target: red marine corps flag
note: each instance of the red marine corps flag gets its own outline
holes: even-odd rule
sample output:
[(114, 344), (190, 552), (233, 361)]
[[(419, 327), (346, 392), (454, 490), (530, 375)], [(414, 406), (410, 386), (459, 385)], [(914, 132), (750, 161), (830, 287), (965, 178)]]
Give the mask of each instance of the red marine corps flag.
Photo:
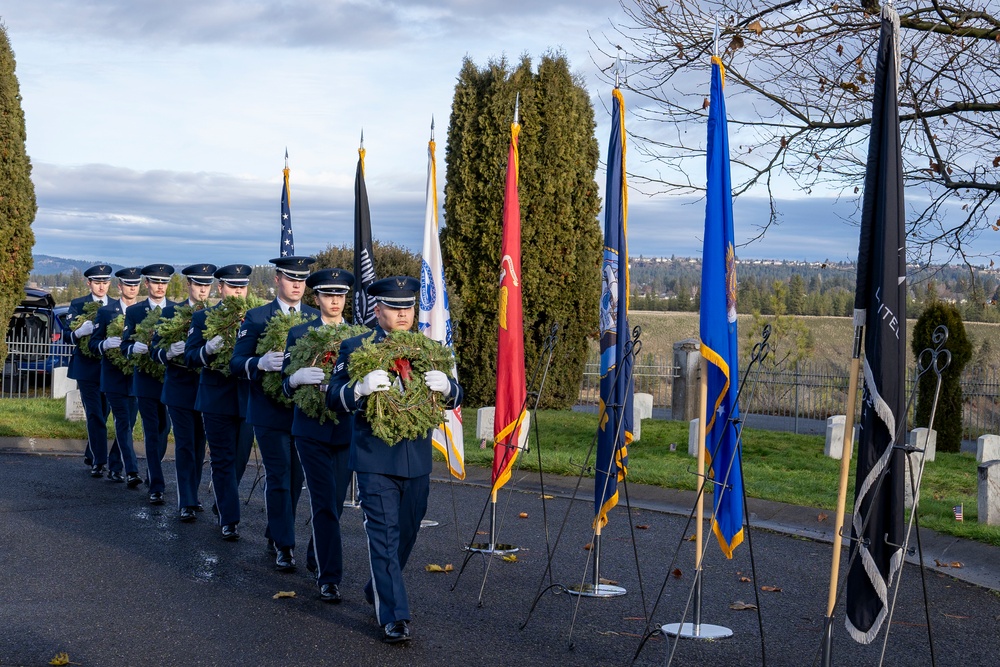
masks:
[(888, 613), (888, 591), (904, 559), (901, 545), (904, 532), (903, 454), (893, 447), (907, 416), (904, 386), (906, 357), (905, 312), (906, 300), (905, 211), (903, 193), (901, 148), (897, 96), (899, 16), (890, 5), (884, 5), (875, 78), (871, 129), (863, 201), (855, 307), (855, 325), (865, 327), (863, 399), (857, 457), (855, 503), (852, 525), (852, 566), (847, 576), (846, 627), (854, 640), (867, 644), (874, 639)]
[(527, 437), (527, 428), (525, 424), (526, 382), (525, 378), (520, 245), (520, 211), (518, 195), (518, 136), (520, 128), (515, 110), (515, 119), (511, 126), (511, 140), (509, 148), (504, 199), (501, 253), (497, 373), (497, 385), (494, 426), (494, 455), (492, 473), (492, 493), (495, 500), (496, 493), (509, 479), (517, 454)]

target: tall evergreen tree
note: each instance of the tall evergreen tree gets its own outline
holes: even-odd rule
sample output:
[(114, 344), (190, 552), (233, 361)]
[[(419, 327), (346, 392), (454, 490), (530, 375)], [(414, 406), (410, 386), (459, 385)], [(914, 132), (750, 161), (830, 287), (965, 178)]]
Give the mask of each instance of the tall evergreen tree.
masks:
[(522, 279), (526, 363), (529, 379), (553, 324), (560, 325), (559, 340), (542, 397), (543, 407), (567, 407), (576, 400), (586, 357), (588, 336), (596, 334), (599, 304), (602, 237), (597, 217), (600, 207), (595, 176), (600, 149), (594, 136), (595, 120), (589, 97), (579, 78), (571, 74), (565, 55), (549, 53), (541, 58), (536, 72), (525, 55), (515, 67), (502, 58), (479, 68), (469, 59), (464, 60), (455, 90), (446, 149), (445, 226), (442, 232), (442, 246), (456, 327), (456, 348), (467, 405), (489, 405), (494, 401), (498, 318), (498, 287), (504, 175), (516, 94), (520, 92), (519, 191), (522, 219)]
[[(37, 208), (31, 176), (31, 165), (25, 149), (26, 134), (18, 80), (15, 73), (15, 60), (5, 26), (0, 23), (0, 268), (0, 322), (5, 329), (16, 305), (23, 299), (23, 288), (33, 265), (32, 250), (34, 239), (31, 227)], [(6, 342), (0, 341), (0, 363), (7, 357)]]

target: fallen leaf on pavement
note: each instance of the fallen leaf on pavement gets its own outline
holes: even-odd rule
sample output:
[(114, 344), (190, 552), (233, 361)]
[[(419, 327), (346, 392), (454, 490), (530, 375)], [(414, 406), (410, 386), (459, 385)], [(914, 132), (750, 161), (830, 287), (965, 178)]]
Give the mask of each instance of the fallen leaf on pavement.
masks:
[(486, 535), (488, 534), (487, 531), (477, 531), (476, 535)]
[(508, 562), (515, 562), (518, 560), (516, 555), (512, 554), (508, 555), (502, 556), (502, 560)]
[(971, 618), (972, 617), (961, 615), (957, 615), (945, 613), (943, 615), (948, 618), (967, 620)]
[(50, 665), (64, 666), (67, 665), (79, 665), (80, 663), (71, 662), (68, 653), (64, 652), (60, 652), (55, 655), (49, 662)]
[(544, 494), (546, 495), (542, 495), (541, 498), (546, 500), (555, 498), (553, 497), (555, 496)]
[(739, 611), (746, 610), (752, 610), (757, 609), (757, 605), (750, 603), (746, 603), (742, 601), (736, 601), (728, 605), (730, 609)]
[(817, 522), (821, 522), (825, 521), (828, 517), (828, 515), (824, 513), (819, 513), (817, 517)]
[(675, 578), (681, 578), (682, 574), (682, 572), (679, 568), (675, 568), (671, 573)]
[(943, 568), (949, 568), (947, 567), (956, 568), (960, 568), (964, 567), (963, 563), (957, 561), (947, 562), (943, 562), (939, 560), (935, 559), (936, 566)]
[(686, 537), (685, 540), (686, 541), (695, 541), (696, 539), (696, 535), (694, 534), (691, 535)]
[(650, 526), (646, 524), (638, 524), (637, 526), (636, 524), (636, 528), (640, 530), (647, 530)]
[(273, 599), (288, 598), (296, 598), (296, 591), (280, 591), (271, 597)]
[(443, 567), (437, 564), (429, 564), (425, 566), (425, 571), (438, 573), (439, 572), (448, 573), (453, 571), (453, 567), (451, 564), (447, 564)]
[(782, 592), (782, 589), (779, 587), (764, 585), (762, 587), (761, 585), (761, 590), (767, 592)]
[(528, 518), (528, 513), (526, 512), (520, 512), (518, 516), (523, 519), (526, 518)]
[(617, 585), (619, 581), (608, 579), (602, 577), (600, 578), (599, 579), (599, 584), (612, 585)]
[(740, 582), (748, 583), (752, 581), (750, 577), (744, 576), (740, 576), (739, 579)]
[(591, 543), (586, 543), (583, 548), (588, 551), (592, 550), (593, 546), (593, 544)]

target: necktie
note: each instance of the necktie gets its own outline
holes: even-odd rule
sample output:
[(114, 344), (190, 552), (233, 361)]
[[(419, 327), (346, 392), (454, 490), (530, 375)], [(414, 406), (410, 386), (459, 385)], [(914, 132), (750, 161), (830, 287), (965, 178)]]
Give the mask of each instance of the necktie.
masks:
[(294, 306), (290, 306), (288, 309), (289, 314), (293, 314), (297, 311), (296, 310)]

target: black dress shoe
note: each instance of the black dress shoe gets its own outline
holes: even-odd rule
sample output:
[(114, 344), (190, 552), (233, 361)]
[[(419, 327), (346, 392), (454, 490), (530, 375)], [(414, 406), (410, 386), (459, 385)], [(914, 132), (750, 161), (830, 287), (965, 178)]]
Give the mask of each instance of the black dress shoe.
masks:
[(140, 476), (136, 473), (128, 473), (127, 476), (126, 484), (128, 488), (135, 488), (142, 484), (142, 480)]
[(180, 521), (185, 522), (191, 522), (195, 520), (196, 516), (194, 511), (192, 507), (182, 507), (179, 512), (179, 517)]
[(227, 541), (237, 541), (241, 538), (238, 529), (238, 524), (233, 523), (224, 525), (221, 530), (223, 539)]
[(329, 603), (340, 603), (342, 600), (338, 585), (331, 583), (327, 583), (320, 586), (319, 595), (320, 600)]
[(153, 492), (149, 494), (149, 501), (150, 505), (163, 505), (165, 501), (161, 492)]
[(120, 483), (125, 481), (125, 479), (121, 472), (117, 472), (112, 471), (108, 473), (108, 479), (113, 482)]
[(408, 622), (404, 620), (399, 620), (386, 624), (383, 628), (383, 642), (393, 644), (411, 640)]
[(105, 465), (93, 465), (90, 471), (90, 475), (95, 478), (100, 478), (104, 476), (105, 469)]
[(296, 563), (293, 554), (293, 550), (290, 548), (278, 548), (275, 563), (276, 569), (281, 572), (293, 572), (296, 568)]

